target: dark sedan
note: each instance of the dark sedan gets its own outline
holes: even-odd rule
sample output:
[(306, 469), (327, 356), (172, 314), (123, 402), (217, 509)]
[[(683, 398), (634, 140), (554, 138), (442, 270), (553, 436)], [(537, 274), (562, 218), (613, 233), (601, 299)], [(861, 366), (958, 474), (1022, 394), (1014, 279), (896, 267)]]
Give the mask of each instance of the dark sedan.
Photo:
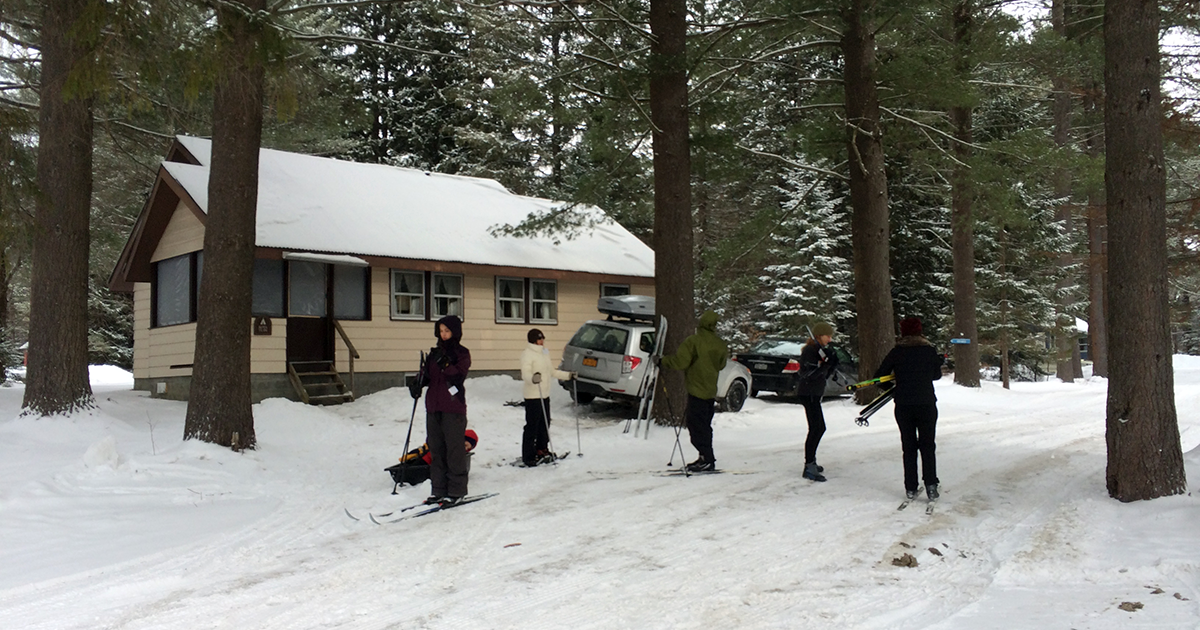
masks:
[[(747, 352), (736, 354), (733, 358), (751, 371), (753, 386), (751, 395), (756, 396), (759, 391), (771, 391), (780, 396), (792, 397), (797, 395), (800, 376), (800, 355), (805, 344), (806, 339), (776, 338), (766, 338), (759, 342)], [(838, 355), (839, 363), (837, 369), (831, 373), (826, 385), (825, 396), (846, 395), (846, 385), (857, 381), (857, 371), (853, 358), (845, 351), (835, 346), (830, 346)]]

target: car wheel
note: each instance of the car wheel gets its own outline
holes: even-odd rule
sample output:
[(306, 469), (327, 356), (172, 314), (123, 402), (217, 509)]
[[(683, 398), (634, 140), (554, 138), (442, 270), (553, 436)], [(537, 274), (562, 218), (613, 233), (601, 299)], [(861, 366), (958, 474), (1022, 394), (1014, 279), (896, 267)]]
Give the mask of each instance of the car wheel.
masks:
[(575, 392), (573, 395), (574, 401), (579, 404), (588, 404), (592, 402), (595, 398), (594, 394), (579, 392)]
[(720, 411), (725, 412), (738, 412), (742, 408), (745, 401), (747, 392), (745, 383), (740, 380), (735, 380), (730, 386), (720, 404)]

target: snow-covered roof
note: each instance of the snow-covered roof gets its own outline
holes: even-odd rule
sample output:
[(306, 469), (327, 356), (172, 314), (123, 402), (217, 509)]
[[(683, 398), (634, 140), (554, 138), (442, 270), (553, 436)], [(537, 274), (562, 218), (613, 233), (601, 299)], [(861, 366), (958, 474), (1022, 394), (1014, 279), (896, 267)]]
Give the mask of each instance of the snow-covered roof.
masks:
[[(545, 212), (563, 203), (513, 194), (495, 180), (442, 174), (376, 164), (366, 164), (267, 149), (261, 149), (256, 245), (290, 250), (401, 258), (644, 277), (654, 277), (654, 251), (610, 218), (592, 230), (557, 244), (549, 237), (492, 236), (489, 230), (494, 226), (519, 223), (533, 212)], [(177, 140), (200, 162), (200, 166), (166, 161), (162, 165), (203, 211), (207, 211), (211, 140), (178, 135)], [(590, 206), (583, 211), (604, 218), (603, 211)]]

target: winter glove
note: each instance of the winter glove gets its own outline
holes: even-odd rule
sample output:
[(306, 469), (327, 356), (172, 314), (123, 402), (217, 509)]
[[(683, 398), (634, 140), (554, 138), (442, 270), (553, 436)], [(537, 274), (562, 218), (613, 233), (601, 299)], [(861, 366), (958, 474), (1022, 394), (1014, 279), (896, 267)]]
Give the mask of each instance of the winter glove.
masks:
[(451, 356), (440, 348), (433, 348), (429, 355), (428, 360), (434, 363), (444, 370), (453, 362)]
[(578, 373), (573, 371), (569, 373), (569, 379), (572, 380), (576, 380), (578, 377)]
[(541, 380), (542, 380), (540, 371), (539, 373), (535, 373), (532, 375), (531, 382), (534, 384), (540, 384)]
[(414, 400), (421, 398), (421, 391), (422, 389), (419, 383), (415, 379), (414, 382), (409, 385), (410, 394)]

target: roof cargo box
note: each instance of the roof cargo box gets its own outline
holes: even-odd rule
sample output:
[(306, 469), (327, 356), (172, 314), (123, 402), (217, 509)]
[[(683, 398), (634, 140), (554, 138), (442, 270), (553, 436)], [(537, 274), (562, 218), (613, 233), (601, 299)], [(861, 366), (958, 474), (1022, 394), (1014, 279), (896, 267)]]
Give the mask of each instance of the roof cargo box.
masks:
[(619, 317), (650, 322), (654, 321), (655, 311), (655, 298), (650, 296), (628, 295), (621, 296), (600, 297), (597, 308), (600, 312), (613, 317)]

